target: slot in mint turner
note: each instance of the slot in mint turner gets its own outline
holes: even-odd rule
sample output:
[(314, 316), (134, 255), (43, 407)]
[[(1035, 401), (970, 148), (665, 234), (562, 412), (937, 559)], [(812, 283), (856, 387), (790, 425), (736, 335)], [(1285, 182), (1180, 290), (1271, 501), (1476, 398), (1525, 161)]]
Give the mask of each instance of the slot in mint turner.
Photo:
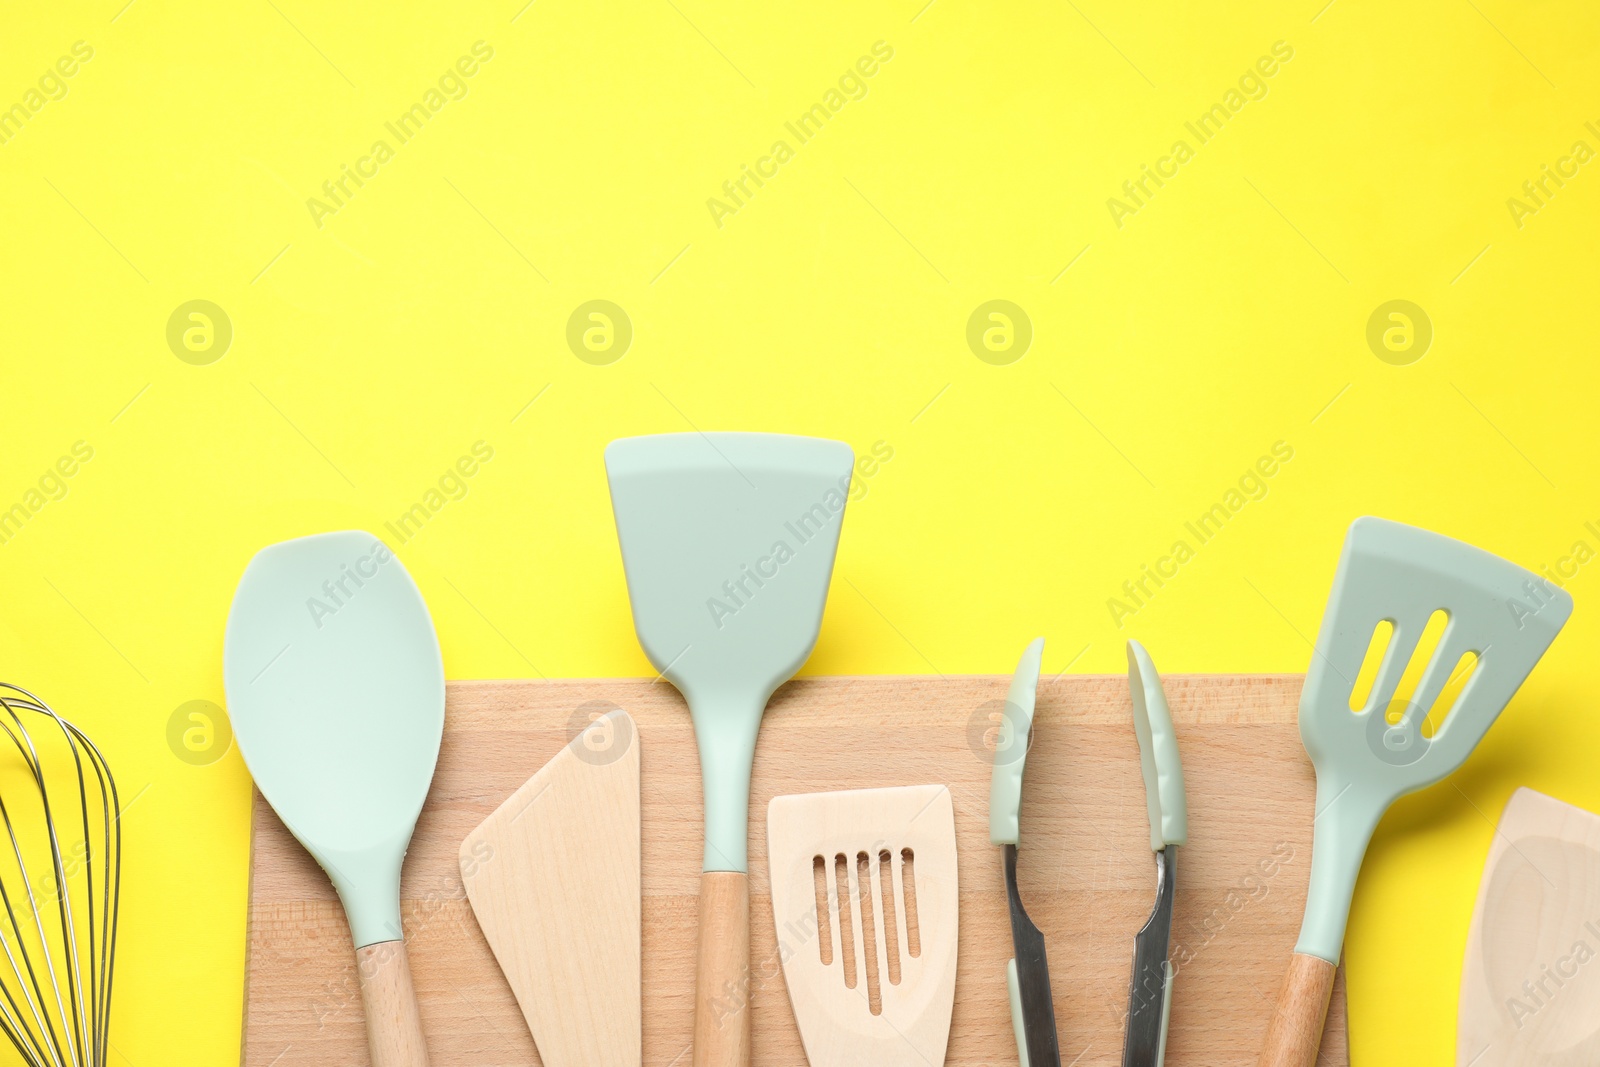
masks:
[(770, 694), (802, 666), (817, 639), (848, 492), (854, 454), (841, 442), (806, 437), (747, 433), (683, 433), (618, 439), (606, 448), (605, 459), (636, 633), (650, 662), (682, 692), (689, 705), (699, 750), (705, 807), (705, 854), (699, 901), (699, 934), (693, 1067), (748, 1067), (750, 1055), (747, 845), (750, 778), (758, 729)]
[[(1299, 729), (1318, 776), (1312, 864), (1305, 917), (1259, 1062), (1264, 1067), (1311, 1067), (1316, 1059), (1355, 884), (1368, 842), (1385, 810), (1400, 796), (1439, 781), (1465, 760), (1548, 648), (1571, 613), (1572, 597), (1531, 572), (1462, 542), (1398, 523), (1365, 516), (1351, 524), (1300, 701)], [(1409, 699), (1397, 702), (1394, 696), (1433, 613), (1445, 612), (1448, 622)], [(1393, 627), (1368, 694), (1357, 699), (1356, 683), (1374, 635), (1383, 621)], [(1458, 669), (1472, 671), (1451, 707), (1432, 708)], [(1432, 709), (1438, 728), (1430, 738), (1423, 726)]]
[(444, 676), (439, 647), (426, 605), (402, 564), (373, 534), (344, 530), (268, 545), (249, 562), (236, 591), (226, 629), (223, 670), (229, 715), (243, 757), (261, 792), (288, 828), (324, 868), (337, 889), (351, 926), (373, 1067), (427, 1067), (428, 1059), (400, 923), (400, 868), (434, 772), (444, 721)]

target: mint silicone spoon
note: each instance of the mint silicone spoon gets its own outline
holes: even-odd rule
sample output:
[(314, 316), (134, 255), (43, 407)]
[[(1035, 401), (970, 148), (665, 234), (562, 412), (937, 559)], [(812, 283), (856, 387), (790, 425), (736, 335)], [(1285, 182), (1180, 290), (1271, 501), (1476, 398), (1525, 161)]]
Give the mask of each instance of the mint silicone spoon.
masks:
[(743, 433), (686, 433), (618, 439), (606, 448), (605, 459), (636, 633), (650, 662), (685, 695), (692, 715), (701, 764), (705, 814), (705, 852), (699, 904), (699, 945), (694, 1032), (693, 1067), (748, 1067), (750, 1052), (747, 844), (750, 777), (759, 726), (768, 698), (803, 665), (817, 639), (848, 492), (854, 454), (844, 443), (807, 437)]
[(223, 672), (230, 717), (240, 751), (259, 789), (292, 833), (320, 863), (337, 889), (351, 926), (373, 1067), (427, 1067), (428, 1057), (402, 933), (399, 890), (402, 861), (433, 776), (444, 723), (444, 677), (439, 647), (426, 606), (403, 565), (375, 536), (358, 530), (306, 537), (268, 546), (250, 560), (235, 594), (225, 634)]
[[(1381, 816), (1396, 798), (1440, 780), (1464, 761), (1540, 659), (1572, 612), (1571, 597), (1539, 576), (1470, 545), (1407, 525), (1367, 517), (1356, 520), (1349, 531), (1300, 702), (1300, 734), (1318, 774), (1311, 876), (1304, 921), (1259, 1061), (1262, 1067), (1311, 1067), (1316, 1059), (1354, 887), (1367, 844)], [(1396, 701), (1395, 693), (1433, 613), (1444, 612), (1449, 618), (1409, 700)], [(1394, 627), (1368, 694), (1358, 693), (1355, 686), (1372, 639), (1384, 621)], [(1432, 707), (1457, 669), (1472, 671), (1449, 708)], [(1430, 734), (1423, 728), (1432, 708), (1438, 728)]]

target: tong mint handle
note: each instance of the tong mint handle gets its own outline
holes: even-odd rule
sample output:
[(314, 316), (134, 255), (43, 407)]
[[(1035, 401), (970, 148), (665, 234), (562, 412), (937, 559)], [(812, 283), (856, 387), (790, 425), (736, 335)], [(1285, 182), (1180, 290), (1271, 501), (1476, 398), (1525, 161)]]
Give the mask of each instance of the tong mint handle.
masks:
[(1148, 653), (1136, 640), (1127, 641), (1128, 673), (1142, 773), (1145, 781), (1152, 850), (1158, 852), (1168, 845), (1187, 844), (1187, 811), (1184, 778), (1176, 735), (1161, 680)]
[(1159, 1044), (1154, 1067), (1163, 1067), (1170, 1021), (1171, 1017), (1171, 1003), (1175, 973), (1170, 960), (1164, 962), (1166, 982), (1165, 982)]
[(1044, 638), (1034, 639), (1025, 650), (1016, 669), (1007, 697), (999, 726), (1000, 732), (995, 744), (989, 808), (990, 840), (995, 846), (1018, 845), (1020, 836), (1019, 815), (1024, 768), (1031, 733)]
[(1031, 1067), (1027, 1047), (1020, 987), (1015, 958), (1008, 961), (1007, 982), (1012, 1020), (1020, 1067)]

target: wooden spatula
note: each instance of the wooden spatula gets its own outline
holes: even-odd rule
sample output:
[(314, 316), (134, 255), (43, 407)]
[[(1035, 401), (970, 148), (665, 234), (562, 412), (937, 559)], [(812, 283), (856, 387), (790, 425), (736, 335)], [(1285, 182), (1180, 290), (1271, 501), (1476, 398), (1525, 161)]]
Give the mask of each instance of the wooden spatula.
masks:
[(464, 840), (460, 852), (461, 875), (474, 913), (520, 1005), (545, 1067), (637, 1067), (641, 1062), (641, 957), (640, 748), (633, 719), (620, 709), (599, 718), (535, 774)]
[(768, 845), (774, 915), (786, 983), (807, 1057), (813, 1067), (939, 1067), (945, 1059), (953, 1004), (957, 956), (957, 859), (952, 800), (946, 786), (929, 785), (774, 797), (768, 809)]
[(1509, 800), (1491, 844), (1468, 936), (1461, 986), (1456, 1061), (1462, 1067), (1584, 1067), (1600, 1062), (1600, 816), (1523, 787)]

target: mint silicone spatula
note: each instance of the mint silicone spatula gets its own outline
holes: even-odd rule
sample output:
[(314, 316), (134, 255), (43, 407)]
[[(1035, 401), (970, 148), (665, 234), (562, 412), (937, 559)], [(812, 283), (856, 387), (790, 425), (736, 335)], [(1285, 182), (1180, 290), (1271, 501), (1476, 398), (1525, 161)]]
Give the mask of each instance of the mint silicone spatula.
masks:
[(351, 926), (373, 1067), (427, 1067), (428, 1056), (405, 948), (400, 913), (400, 868), (434, 772), (444, 721), (445, 688), (440, 650), (426, 606), (402, 563), (373, 534), (344, 530), (268, 545), (249, 562), (235, 594), (225, 634), (223, 671), (229, 713), (242, 755), (259, 789), (289, 829), (325, 869), (337, 890)]
[[(1367, 517), (1356, 520), (1348, 533), (1300, 702), (1299, 729), (1318, 776), (1311, 877), (1304, 920), (1260, 1058), (1261, 1067), (1310, 1067), (1316, 1060), (1354, 888), (1367, 844), (1383, 813), (1400, 796), (1440, 780), (1464, 761), (1540, 659), (1572, 612), (1571, 596), (1532, 572), (1457, 540), (1398, 523)], [(1396, 700), (1397, 689), (1435, 612), (1447, 618), (1436, 646), (1418, 670), (1410, 698)], [(1393, 628), (1367, 694), (1363, 669), (1370, 645), (1384, 623)], [(1434, 708), (1449, 681), (1453, 690), (1468, 671), (1464, 686), (1448, 707)]]
[(683, 693), (691, 711), (701, 764), (705, 814), (705, 851), (699, 903), (699, 937), (693, 1067), (748, 1067), (750, 1060), (747, 840), (750, 779), (759, 725), (770, 694), (802, 666), (817, 639), (849, 487), (854, 454), (841, 442), (806, 437), (745, 433), (685, 433), (618, 439), (606, 447), (605, 460), (636, 632), (650, 662)]

